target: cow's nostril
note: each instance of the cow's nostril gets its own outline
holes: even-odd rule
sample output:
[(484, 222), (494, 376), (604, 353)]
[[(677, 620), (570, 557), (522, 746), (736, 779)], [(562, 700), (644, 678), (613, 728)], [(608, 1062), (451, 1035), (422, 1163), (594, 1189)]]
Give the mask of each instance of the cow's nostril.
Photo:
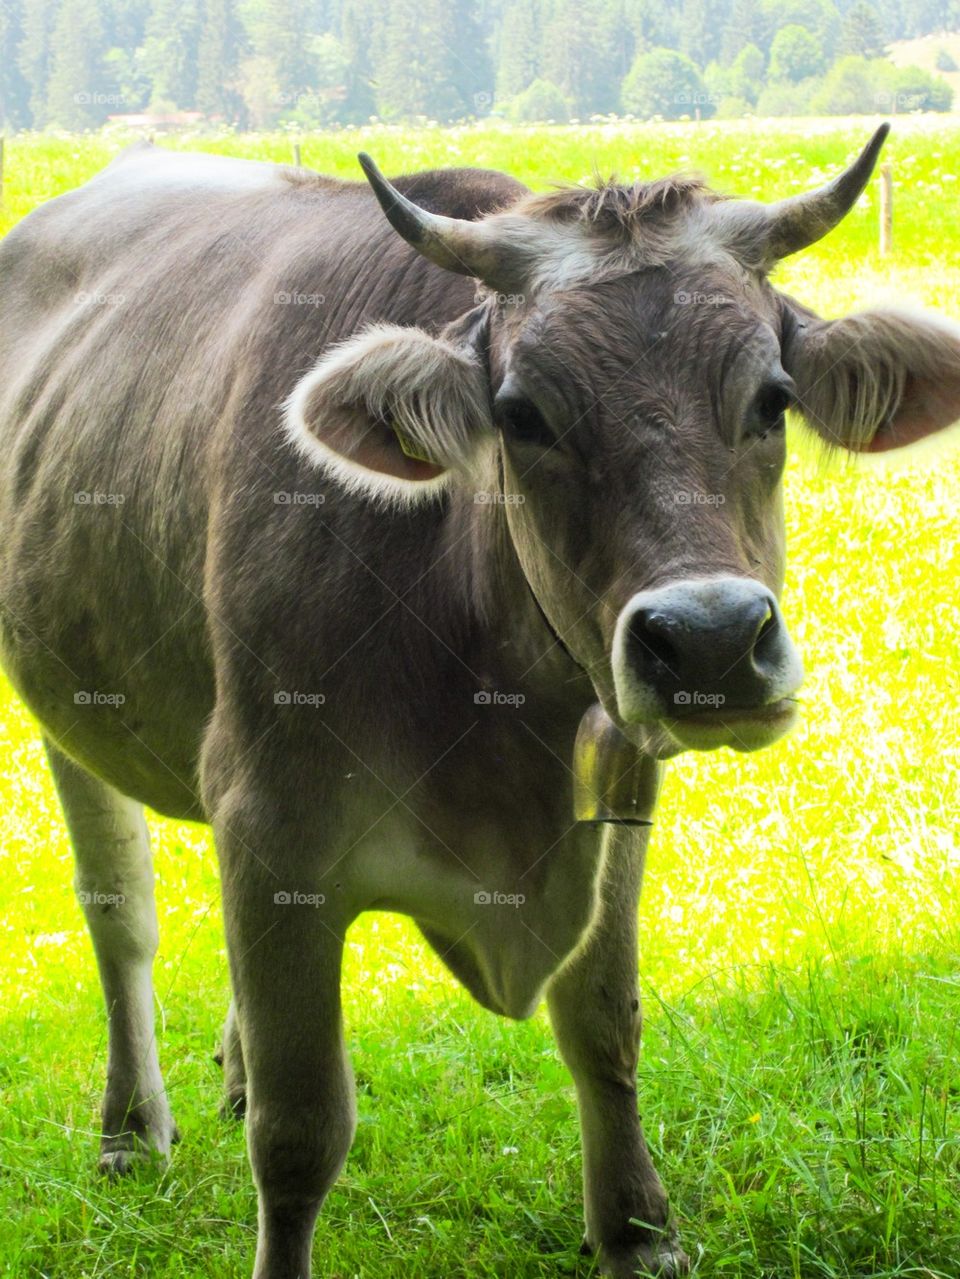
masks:
[(754, 644), (754, 654), (762, 657), (770, 647), (778, 643), (779, 622), (774, 609), (768, 605), (766, 615), (758, 631)]
[(636, 644), (640, 646), (643, 660), (648, 662), (651, 658), (669, 670), (676, 669), (680, 656), (678, 648), (668, 636), (665, 622), (655, 614), (639, 611), (631, 621), (631, 634)]

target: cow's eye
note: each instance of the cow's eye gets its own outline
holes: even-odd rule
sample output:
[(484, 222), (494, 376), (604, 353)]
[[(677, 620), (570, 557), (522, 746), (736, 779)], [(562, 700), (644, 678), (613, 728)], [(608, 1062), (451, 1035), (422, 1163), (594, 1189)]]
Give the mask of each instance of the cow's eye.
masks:
[(796, 402), (796, 396), (791, 386), (782, 382), (771, 382), (760, 388), (750, 411), (748, 426), (752, 433), (763, 435), (771, 431), (783, 429), (785, 423), (784, 418), (785, 412)]
[(529, 400), (516, 396), (497, 401), (495, 408), (495, 415), (497, 424), (507, 438), (517, 443), (534, 445), (545, 448), (550, 447), (555, 443), (555, 439), (539, 409)]

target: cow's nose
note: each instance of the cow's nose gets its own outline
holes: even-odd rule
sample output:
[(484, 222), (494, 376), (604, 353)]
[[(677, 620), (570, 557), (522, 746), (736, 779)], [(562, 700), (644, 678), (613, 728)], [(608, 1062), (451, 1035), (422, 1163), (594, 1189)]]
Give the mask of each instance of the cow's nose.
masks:
[(802, 679), (802, 662), (786, 630), (776, 597), (758, 581), (730, 576), (680, 582), (634, 596), (623, 610), (617, 624), (613, 660), (619, 711), (624, 720), (633, 721), (697, 714), (716, 708), (750, 709), (763, 707), (795, 692)]

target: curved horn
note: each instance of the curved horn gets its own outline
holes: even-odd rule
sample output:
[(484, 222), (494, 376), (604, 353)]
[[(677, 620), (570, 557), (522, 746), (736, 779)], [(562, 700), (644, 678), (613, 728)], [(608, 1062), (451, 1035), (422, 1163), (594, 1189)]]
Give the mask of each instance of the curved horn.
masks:
[(806, 248), (826, 235), (847, 215), (865, 188), (872, 174), (881, 149), (890, 131), (889, 122), (880, 126), (854, 162), (841, 174), (819, 190), (786, 199), (769, 206), (770, 229), (769, 250), (773, 257), (780, 259)]
[(384, 176), (368, 154), (360, 152), (358, 160), (390, 224), (401, 237), (422, 255), (442, 268), (465, 275), (478, 277), (493, 285), (501, 273), (503, 265), (489, 230), (482, 223), (452, 218), (428, 212), (401, 194)]
[(745, 202), (733, 202), (716, 206), (717, 215), (728, 224), (728, 237), (740, 243), (743, 249), (753, 246), (755, 253), (759, 247), (761, 260), (768, 266), (815, 243), (836, 227), (849, 212), (865, 188), (890, 129), (889, 122), (879, 127), (858, 157), (843, 173), (821, 188), (767, 205)]

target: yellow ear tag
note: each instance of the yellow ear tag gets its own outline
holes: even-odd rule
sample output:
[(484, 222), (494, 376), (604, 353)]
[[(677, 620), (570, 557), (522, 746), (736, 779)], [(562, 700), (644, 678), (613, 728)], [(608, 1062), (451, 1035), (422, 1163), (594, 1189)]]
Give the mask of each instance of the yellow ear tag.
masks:
[(405, 456), (413, 460), (436, 466), (442, 465), (424, 452), (421, 447), (399, 428), (395, 424), (390, 424), (400, 447)]

